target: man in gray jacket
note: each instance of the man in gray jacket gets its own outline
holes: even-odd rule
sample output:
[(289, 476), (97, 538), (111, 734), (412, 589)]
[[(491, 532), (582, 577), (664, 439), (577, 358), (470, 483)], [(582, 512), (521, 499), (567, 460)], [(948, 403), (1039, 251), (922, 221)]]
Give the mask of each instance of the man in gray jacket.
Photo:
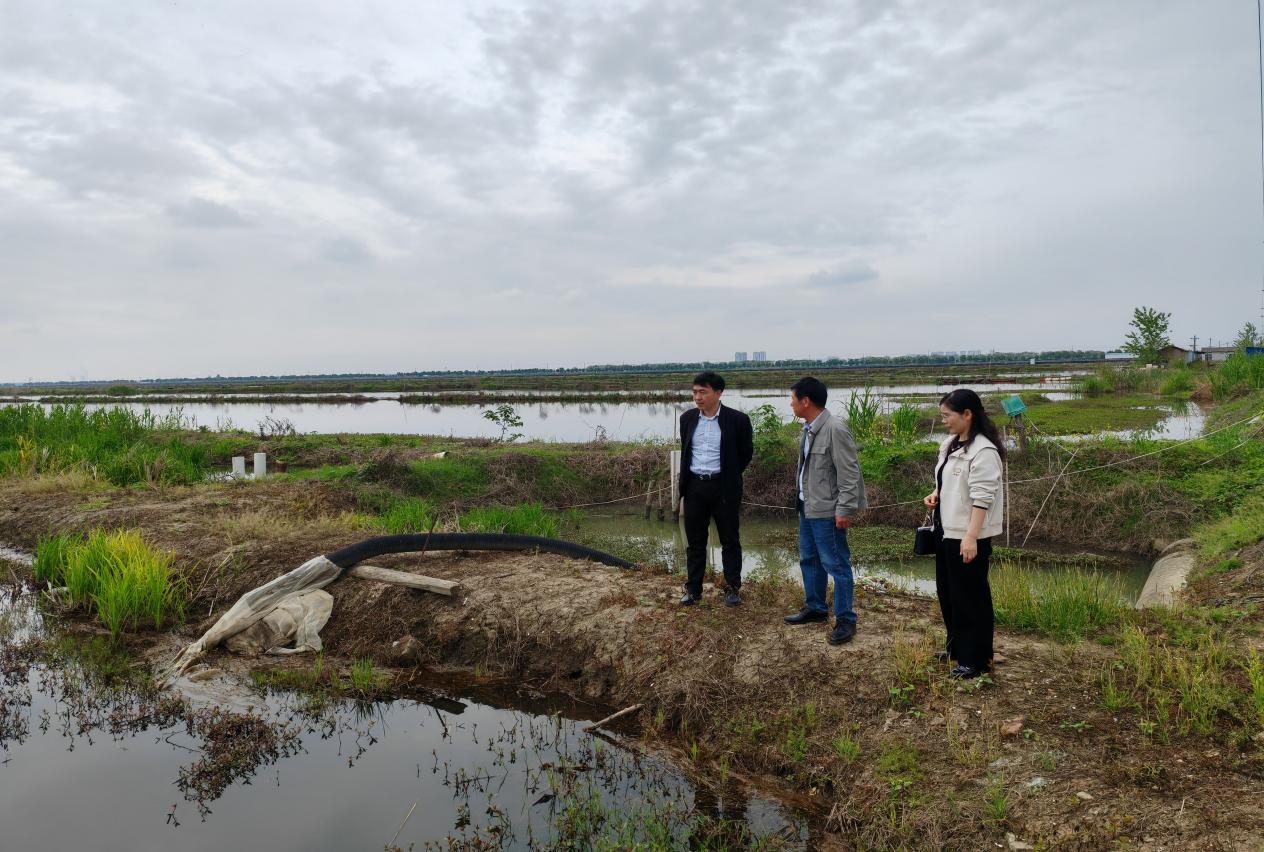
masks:
[(794, 415), (805, 423), (799, 446), (797, 477), (801, 566), (806, 603), (798, 613), (784, 617), (786, 623), (794, 625), (828, 621), (826, 595), (829, 577), (834, 579), (835, 624), (828, 637), (830, 645), (840, 645), (854, 638), (857, 618), (853, 608), (854, 582), (846, 531), (856, 513), (867, 506), (865, 490), (854, 439), (846, 423), (825, 408), (828, 396), (827, 388), (820, 380), (809, 376), (799, 380), (791, 387), (791, 407)]

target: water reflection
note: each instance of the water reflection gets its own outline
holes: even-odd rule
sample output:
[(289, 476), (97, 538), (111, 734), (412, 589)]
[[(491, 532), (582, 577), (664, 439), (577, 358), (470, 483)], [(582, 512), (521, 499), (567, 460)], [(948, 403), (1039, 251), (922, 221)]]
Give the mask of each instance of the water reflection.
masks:
[(0, 587), (0, 819), (6, 848), (92, 849), (96, 850), (268, 848), (343, 849), (378, 848), (576, 849), (615, 837), (615, 846), (658, 837), (683, 848), (697, 832), (790, 839), (782, 848), (802, 848), (811, 841), (806, 817), (733, 786), (718, 795), (697, 791), (685, 775), (664, 758), (585, 731), (571, 718), (580, 709), (561, 701), (520, 700), (513, 709), (495, 705), (493, 694), (457, 699), (426, 693), (390, 701), (369, 701), (258, 692), (238, 686), (255, 706), (248, 713), (192, 704), (173, 692), (157, 692), (103, 641), (70, 640), (47, 629), (30, 592)]
[[(322, 394), (309, 395), (311, 402), (266, 403), (255, 394), (223, 395), (235, 402), (146, 403), (143, 395), (115, 403), (139, 412), (147, 407), (160, 414), (177, 408), (200, 425), (214, 426), (218, 431), (234, 426), (256, 432), (256, 426), (270, 418), (291, 421), (299, 432), (369, 434), (375, 433), (442, 435), (491, 438), (499, 436), (498, 428), (483, 417), (490, 404), (400, 404), (396, 392), (359, 393), (366, 401), (341, 404), (321, 403)], [(522, 431), (528, 439), (573, 442), (600, 440), (674, 440), (679, 414), (693, 405), (689, 400), (611, 403), (608, 392), (595, 401), (525, 402), (521, 405), (524, 423)], [(932, 403), (957, 384), (911, 384), (878, 386), (871, 389), (885, 412), (906, 401)], [(771, 403), (785, 421), (791, 419), (787, 389), (731, 389), (724, 394), (725, 404), (746, 411)], [(983, 393), (1038, 392), (1055, 399), (1070, 398), (1070, 377), (1059, 375), (1034, 383), (981, 383), (968, 385)], [(830, 407), (841, 412), (853, 388), (840, 388), (832, 394)], [(529, 392), (514, 391), (484, 395), (533, 395)]]

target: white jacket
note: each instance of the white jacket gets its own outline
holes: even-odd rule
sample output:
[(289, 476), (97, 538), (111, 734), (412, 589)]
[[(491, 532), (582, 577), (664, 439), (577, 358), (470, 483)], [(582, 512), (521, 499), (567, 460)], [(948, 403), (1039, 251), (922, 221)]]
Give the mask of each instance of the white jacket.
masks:
[(996, 445), (981, 434), (977, 434), (968, 445), (948, 455), (948, 449), (953, 437), (946, 438), (941, 445), (935, 471), (937, 483), (940, 469), (943, 468), (942, 483), (939, 493), (939, 510), (945, 538), (963, 539), (969, 526), (971, 512), (974, 507), (985, 509), (986, 513), (978, 538), (983, 539), (1000, 534), (1003, 529), (1004, 510), (1003, 471), (1000, 455)]

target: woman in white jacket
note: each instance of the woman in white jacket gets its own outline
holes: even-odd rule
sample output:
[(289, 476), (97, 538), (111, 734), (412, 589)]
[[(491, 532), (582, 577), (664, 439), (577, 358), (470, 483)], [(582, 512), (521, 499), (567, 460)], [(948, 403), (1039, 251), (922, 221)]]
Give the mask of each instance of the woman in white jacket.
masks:
[(941, 446), (935, 470), (936, 489), (923, 499), (926, 506), (934, 510), (936, 537), (936, 589), (947, 633), (946, 649), (937, 656), (957, 663), (950, 673), (953, 678), (974, 678), (989, 670), (992, 661), (994, 620), (991, 595), (987, 577), (993, 537), (1002, 531), (1004, 513), (1002, 479), (1002, 466), (1005, 450), (996, 428), (984, 410), (977, 392), (961, 388), (942, 397), (939, 411), (949, 436)]

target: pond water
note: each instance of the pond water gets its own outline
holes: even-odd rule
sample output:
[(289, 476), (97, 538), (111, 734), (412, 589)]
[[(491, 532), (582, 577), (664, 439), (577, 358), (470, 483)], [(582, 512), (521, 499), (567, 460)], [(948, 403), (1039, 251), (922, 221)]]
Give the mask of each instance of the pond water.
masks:
[[(235, 395), (233, 402), (146, 403), (140, 399), (108, 404), (89, 404), (88, 408), (120, 405), (138, 412), (148, 408), (160, 416), (175, 410), (196, 425), (219, 429), (234, 427), (255, 431), (265, 421), (287, 420), (300, 432), (366, 434), (449, 435), (457, 437), (499, 437), (501, 429), (483, 416), (490, 405), (449, 403), (429, 405), (400, 404), (393, 393), (369, 393), (372, 401), (355, 404), (330, 404), (313, 395), (310, 403), (270, 403), (254, 400), (250, 394)], [(512, 402), (524, 425), (520, 430), (527, 439), (568, 442), (590, 441), (599, 438), (624, 441), (674, 439), (680, 413), (693, 405), (687, 398), (676, 402), (614, 402), (607, 400), (587, 402)], [(958, 385), (912, 384), (874, 387), (870, 390), (886, 411), (903, 402), (931, 403)], [(724, 404), (746, 411), (770, 403), (786, 421), (791, 419), (788, 389), (732, 389), (724, 393)], [(1070, 398), (1070, 379), (1066, 376), (1053, 376), (1030, 384), (1004, 383), (968, 385), (983, 393), (1039, 392), (1054, 399)], [(851, 387), (834, 391), (829, 406), (835, 412), (844, 411)]]
[(589, 843), (572, 833), (582, 818), (604, 813), (626, 832), (667, 834), (683, 848), (701, 819), (728, 820), (760, 837), (776, 835), (791, 849), (811, 848), (814, 831), (806, 815), (731, 785), (699, 789), (664, 756), (620, 745), (616, 738), (585, 733), (575, 719), (597, 711), (561, 702), (431, 693), (388, 701), (333, 700), (315, 705), (303, 698), (237, 688), (233, 697), (184, 703), (104, 676), (113, 664), (103, 639), (69, 641), (42, 618), (29, 591), (0, 586), (0, 821), (5, 849), (155, 850), (449, 848), (449, 840), (484, 839), (484, 849), (584, 848)]
[[(798, 523), (790, 511), (785, 519), (745, 515), (741, 521), (744, 577), (753, 573), (780, 574), (795, 579), (801, 578), (796, 540)], [(660, 550), (668, 564), (683, 572), (686, 542), (683, 524), (651, 518), (645, 520), (643, 513), (634, 515), (607, 513), (584, 515), (581, 524), (584, 529), (601, 535), (630, 539)], [(854, 533), (852, 537), (853, 570), (859, 582), (879, 581), (912, 593), (934, 596), (934, 561), (932, 557), (912, 557), (902, 560), (867, 558), (864, 547), (856, 539), (864, 533)], [(1115, 554), (1104, 554), (1110, 557), (1111, 565), (1093, 569), (1120, 577), (1128, 601), (1135, 602), (1150, 572), (1150, 564), (1144, 560)], [(713, 524), (708, 540), (707, 562), (709, 570), (718, 571), (722, 561), (718, 536)], [(1066, 568), (1033, 566), (1032, 570), (1060, 571)], [(912, 531), (907, 535), (911, 551)]]

